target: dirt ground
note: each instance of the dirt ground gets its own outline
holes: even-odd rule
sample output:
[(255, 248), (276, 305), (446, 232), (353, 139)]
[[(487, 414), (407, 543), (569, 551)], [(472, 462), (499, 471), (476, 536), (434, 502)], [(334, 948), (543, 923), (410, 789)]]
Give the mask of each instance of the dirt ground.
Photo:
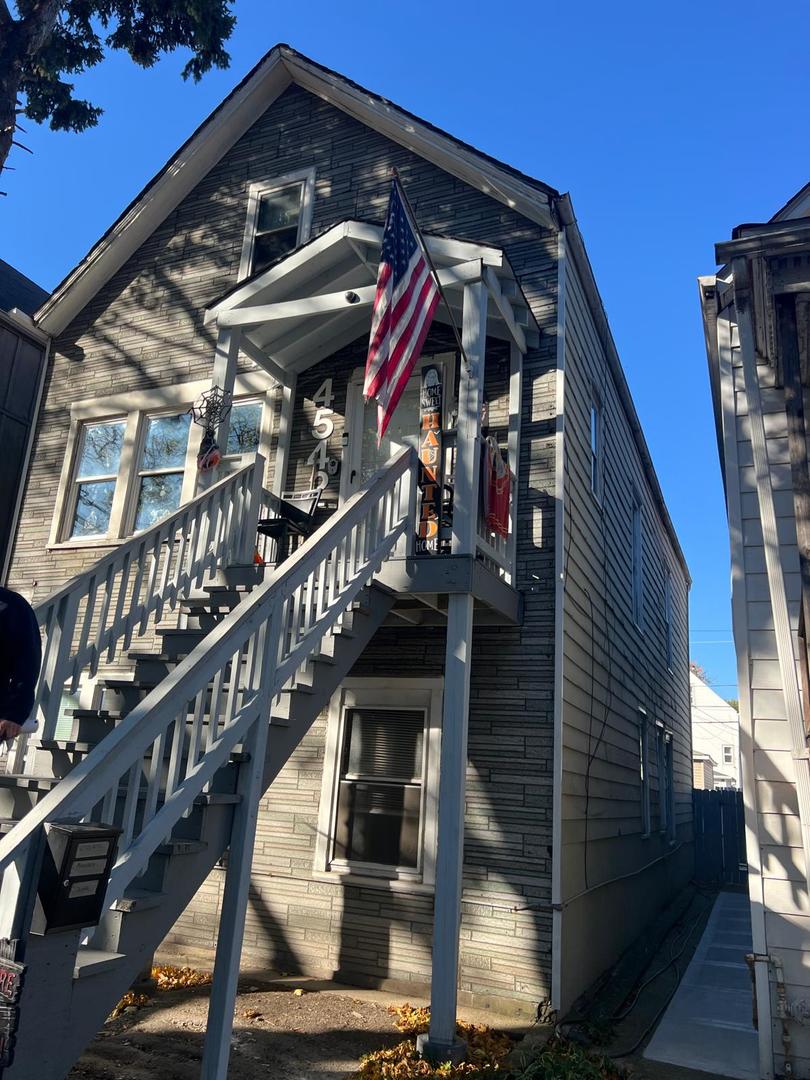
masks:
[[(286, 980), (280, 984), (244, 984), (237, 998), (229, 1080), (336, 1080), (352, 1076), (362, 1055), (380, 1047), (393, 1045), (404, 1037), (396, 1031), (387, 1004), (402, 1004), (406, 998), (374, 991), (358, 991), (305, 981)], [(151, 1005), (108, 1022), (69, 1074), (70, 1080), (198, 1080), (208, 1005), (207, 988), (155, 993)], [(462, 1018), (486, 1023), (519, 1037), (525, 1030), (525, 1022), (460, 1010)], [(295, 988), (306, 988), (302, 996), (294, 995)], [(411, 998), (411, 1004), (425, 1004), (421, 999)]]

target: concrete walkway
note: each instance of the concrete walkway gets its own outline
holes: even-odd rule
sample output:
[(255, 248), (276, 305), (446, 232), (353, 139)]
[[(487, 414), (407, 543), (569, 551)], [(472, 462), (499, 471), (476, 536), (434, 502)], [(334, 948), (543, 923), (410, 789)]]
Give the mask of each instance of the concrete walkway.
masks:
[(751, 929), (748, 896), (744, 893), (721, 892), (718, 896), (702, 937), (675, 995), (644, 1053), (644, 1058), (677, 1065), (737, 1080), (759, 1080), (757, 1036), (752, 1024), (752, 995), (750, 975), (744, 957), (752, 948)]

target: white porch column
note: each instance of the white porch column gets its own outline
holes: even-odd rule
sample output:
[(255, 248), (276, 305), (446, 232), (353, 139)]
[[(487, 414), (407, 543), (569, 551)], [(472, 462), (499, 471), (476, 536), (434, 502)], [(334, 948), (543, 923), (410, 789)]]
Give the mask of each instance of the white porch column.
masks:
[(282, 386), (282, 397), (279, 421), (279, 428), (272, 489), (273, 494), (281, 497), (286, 485), (290, 453), (297, 378), (294, 373), (288, 376), (288, 382)]
[[(473, 595), (456, 594), (449, 597), (442, 723), (431, 992), (431, 1021), (428, 1035), (419, 1037), (419, 1051), (432, 1060), (460, 1060), (466, 1050), (455, 1034), (463, 857), (465, 789), (473, 616)], [(462, 365), (459, 393), (459, 408), (452, 553), (474, 554), (477, 529), (480, 467), (480, 420), (482, 403), (487, 306), (486, 286), (480, 281), (465, 285), (462, 338), (470, 369)]]
[[(218, 332), (212, 375), (212, 387), (217, 386), (232, 396), (234, 389), (238, 355), (240, 346), (241, 332), (240, 328), (221, 328)], [(230, 415), (227, 415), (217, 428), (216, 440), (224, 455), (230, 424)], [(211, 486), (219, 479), (218, 467), (198, 476), (198, 490), (204, 490)]]

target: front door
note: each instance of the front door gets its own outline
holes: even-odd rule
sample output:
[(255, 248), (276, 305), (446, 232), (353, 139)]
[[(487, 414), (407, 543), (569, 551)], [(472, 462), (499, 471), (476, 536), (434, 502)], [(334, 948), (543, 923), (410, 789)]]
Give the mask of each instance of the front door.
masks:
[(420, 398), (421, 372), (424, 365), (435, 364), (441, 369), (444, 386), (444, 427), (448, 426), (450, 419), (449, 403), (454, 399), (453, 386), (455, 354), (443, 354), (439, 356), (422, 357), (417, 364), (393, 414), (381, 444), (377, 446), (377, 401), (364, 402), (362, 393), (363, 371), (358, 369), (350, 381), (347, 399), (347, 443), (341, 477), (341, 499), (347, 499), (396, 453), (408, 446), (418, 449), (420, 426)]

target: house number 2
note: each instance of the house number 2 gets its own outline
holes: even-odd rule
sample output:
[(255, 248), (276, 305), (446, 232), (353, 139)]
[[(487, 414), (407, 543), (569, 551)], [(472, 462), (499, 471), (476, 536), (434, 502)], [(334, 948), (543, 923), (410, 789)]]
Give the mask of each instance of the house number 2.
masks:
[(334, 424), (331, 405), (333, 398), (331, 377), (324, 380), (311, 399), (317, 407), (310, 433), (317, 443), (307, 459), (307, 464), (312, 465), (315, 472), (312, 486), (325, 490), (328, 486), (330, 477), (335, 476), (339, 468), (337, 459), (328, 455), (328, 440), (334, 432)]

